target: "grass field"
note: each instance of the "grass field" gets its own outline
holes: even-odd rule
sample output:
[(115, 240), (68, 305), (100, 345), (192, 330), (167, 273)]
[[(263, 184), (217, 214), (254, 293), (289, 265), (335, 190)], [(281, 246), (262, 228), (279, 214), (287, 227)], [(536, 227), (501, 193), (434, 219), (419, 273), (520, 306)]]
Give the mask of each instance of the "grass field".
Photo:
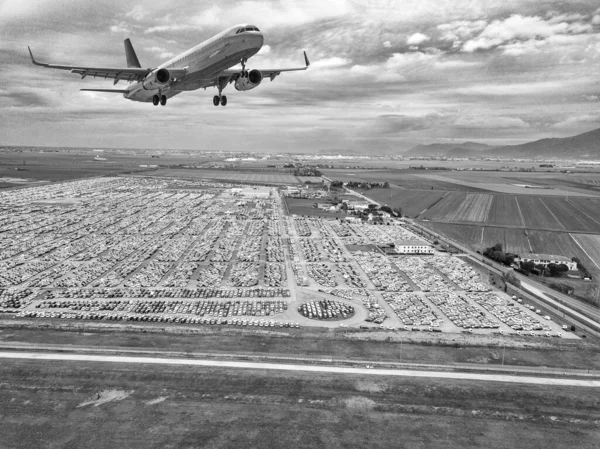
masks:
[(404, 216), (415, 217), (429, 207), (445, 195), (445, 192), (437, 190), (411, 190), (399, 188), (393, 186), (388, 189), (383, 189), (377, 188), (365, 190), (359, 189), (355, 189), (360, 193), (380, 203), (385, 204), (392, 208), (400, 207)]
[(593, 199), (573, 198), (569, 198), (569, 203), (579, 211), (585, 215), (597, 224), (597, 229), (600, 229), (600, 200)]
[(554, 216), (556, 216), (566, 229), (570, 231), (591, 232), (596, 232), (600, 233), (600, 224), (582, 212), (580, 208), (571, 204), (571, 200), (567, 201), (565, 198), (557, 197), (558, 198), (543, 199), (543, 201)]
[(313, 207), (316, 201), (315, 199), (304, 199), (298, 198), (284, 197), (285, 206), (290, 214), (303, 215), (314, 216), (329, 217), (334, 218), (343, 216), (343, 214), (339, 212), (332, 213), (325, 210)]
[(600, 418), (598, 398), (586, 389), (407, 378), (383, 378), (295, 373), (268, 373), (252, 370), (199, 369), (187, 367), (153, 366), (151, 370), (129, 365), (50, 363), (8, 361), (0, 366), (3, 387), (0, 393), (0, 403), (4, 404), (0, 429), (3, 447), (172, 448), (208, 447), (213, 448), (316, 448), (410, 448), (419, 447), (453, 449), (458, 448), (501, 447), (588, 448), (596, 448), (600, 433), (593, 421)]
[(453, 240), (460, 242), (474, 249), (480, 249), (481, 246), (483, 226), (455, 224), (434, 222), (421, 222), (422, 225), (427, 227), (435, 232), (448, 237)]

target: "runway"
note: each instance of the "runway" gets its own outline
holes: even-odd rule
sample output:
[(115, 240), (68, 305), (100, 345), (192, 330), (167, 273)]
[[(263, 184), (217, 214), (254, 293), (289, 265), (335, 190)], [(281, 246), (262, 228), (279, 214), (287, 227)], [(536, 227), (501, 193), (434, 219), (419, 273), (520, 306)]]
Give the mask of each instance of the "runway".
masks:
[(103, 363), (142, 364), (192, 366), (204, 367), (240, 369), (290, 371), (355, 375), (412, 377), (497, 382), (554, 386), (570, 386), (600, 388), (600, 380), (575, 379), (563, 378), (551, 378), (497, 374), (466, 373), (442, 371), (426, 371), (395, 369), (364, 368), (321, 365), (268, 363), (235, 361), (207, 360), (180, 358), (143, 357), (78, 354), (50, 353), (22, 352), (0, 352), (0, 359), (12, 359), (46, 361), (82, 362)]

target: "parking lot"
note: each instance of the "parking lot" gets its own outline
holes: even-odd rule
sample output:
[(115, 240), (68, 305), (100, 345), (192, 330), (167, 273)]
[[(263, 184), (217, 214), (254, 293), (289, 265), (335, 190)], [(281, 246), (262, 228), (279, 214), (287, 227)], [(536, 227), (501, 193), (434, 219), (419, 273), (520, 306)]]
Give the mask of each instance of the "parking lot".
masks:
[[(18, 316), (121, 321), (154, 321), (178, 323), (243, 325), (233, 321), (240, 317), (274, 317), (278, 326), (293, 323), (316, 326), (336, 326), (333, 321), (306, 318), (318, 308), (350, 316), (347, 326), (415, 331), (471, 332), (475, 333), (498, 332), (542, 336), (558, 334), (560, 326), (531, 308), (491, 289), (478, 272), (460, 258), (436, 253), (431, 256), (387, 256), (376, 248), (415, 237), (402, 226), (381, 226), (365, 223), (347, 223), (333, 218), (285, 216), (278, 188), (236, 189), (225, 183), (153, 178), (118, 177), (80, 180), (0, 192), (0, 310)], [(303, 315), (301, 304), (312, 304)]]

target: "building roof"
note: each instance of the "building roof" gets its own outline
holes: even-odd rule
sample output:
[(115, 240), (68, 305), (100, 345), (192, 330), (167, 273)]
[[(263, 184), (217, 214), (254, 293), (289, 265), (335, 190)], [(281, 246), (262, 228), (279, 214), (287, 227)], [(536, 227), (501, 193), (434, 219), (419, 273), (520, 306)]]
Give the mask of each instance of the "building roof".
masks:
[(431, 246), (426, 242), (422, 240), (414, 239), (410, 239), (412, 240), (404, 240), (395, 242), (396, 247), (397, 246)]
[(565, 256), (557, 255), (543, 254), (531, 253), (523, 257), (524, 258), (538, 260), (551, 260), (560, 261), (571, 262), (571, 259)]

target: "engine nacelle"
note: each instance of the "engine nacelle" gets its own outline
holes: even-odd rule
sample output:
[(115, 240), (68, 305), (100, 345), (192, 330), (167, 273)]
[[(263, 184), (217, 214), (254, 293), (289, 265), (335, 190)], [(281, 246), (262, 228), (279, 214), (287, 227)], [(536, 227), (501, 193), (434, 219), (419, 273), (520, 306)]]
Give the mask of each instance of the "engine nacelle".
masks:
[(262, 73), (258, 70), (255, 69), (248, 72), (246, 76), (242, 76), (237, 79), (235, 83), (235, 89), (239, 91), (245, 91), (250, 90), (256, 87), (261, 83), (263, 78)]
[(154, 90), (163, 87), (171, 81), (171, 75), (167, 69), (162, 68), (154, 71), (148, 74), (144, 80), (142, 84), (144, 89), (149, 90)]

